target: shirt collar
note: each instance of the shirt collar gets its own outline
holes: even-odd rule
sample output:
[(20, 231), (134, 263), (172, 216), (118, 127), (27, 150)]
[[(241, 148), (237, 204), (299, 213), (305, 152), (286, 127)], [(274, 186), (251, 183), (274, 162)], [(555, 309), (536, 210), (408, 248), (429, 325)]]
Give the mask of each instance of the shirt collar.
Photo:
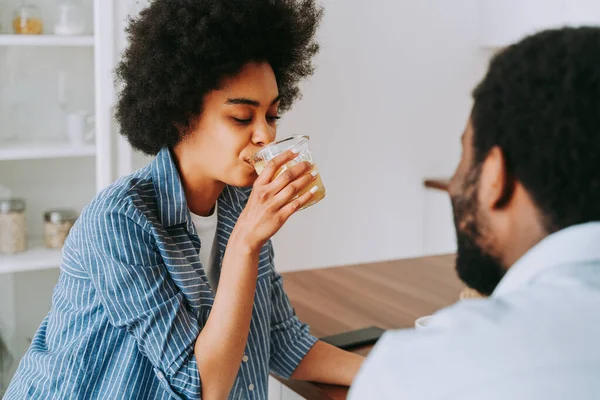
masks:
[(185, 223), (189, 220), (189, 210), (180, 177), (172, 155), (169, 149), (165, 147), (160, 151), (152, 162), (152, 170), (154, 186), (157, 194), (158, 208), (159, 217), (162, 224), (166, 228)]
[(563, 265), (570, 265), (596, 261), (600, 260), (600, 222), (592, 222), (569, 227), (552, 234), (545, 238), (531, 249), (514, 264), (508, 271), (494, 291), (492, 296), (500, 296), (526, 285), (536, 276), (543, 273), (552, 268)]
[[(157, 194), (158, 210), (160, 220), (163, 226), (166, 228), (185, 223), (189, 231), (193, 232), (191, 217), (179, 173), (170, 149), (165, 147), (161, 149), (153, 161), (151, 167), (154, 185)], [(239, 188), (230, 186), (226, 186), (219, 199), (219, 208), (234, 214), (239, 214), (244, 208), (250, 194), (252, 188)]]

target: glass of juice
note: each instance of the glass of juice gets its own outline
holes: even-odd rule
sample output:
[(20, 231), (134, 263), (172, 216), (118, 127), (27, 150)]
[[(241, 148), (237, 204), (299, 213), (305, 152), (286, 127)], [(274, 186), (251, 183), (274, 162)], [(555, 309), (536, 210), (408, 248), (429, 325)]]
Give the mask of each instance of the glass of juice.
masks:
[[(298, 156), (293, 160), (287, 163), (275, 174), (277, 176), (287, 169), (301, 162), (307, 161), (313, 165), (311, 171), (317, 168), (313, 159), (313, 155), (309, 145), (310, 140), (308, 136), (302, 135), (295, 135), (280, 140), (270, 144), (259, 151), (252, 157), (251, 161), (257, 173), (261, 174), (268, 162), (280, 154), (290, 150), (294, 149), (298, 152)], [(326, 193), (320, 174), (319, 174), (313, 184), (309, 185), (298, 193), (297, 197), (301, 196), (315, 186), (318, 188), (311, 199), (302, 209), (305, 209), (319, 202), (325, 197)]]

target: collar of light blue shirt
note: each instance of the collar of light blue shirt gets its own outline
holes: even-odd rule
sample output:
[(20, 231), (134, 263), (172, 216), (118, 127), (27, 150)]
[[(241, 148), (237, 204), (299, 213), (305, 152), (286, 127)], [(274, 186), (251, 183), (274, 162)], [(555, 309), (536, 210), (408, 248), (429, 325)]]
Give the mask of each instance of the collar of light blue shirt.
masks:
[(508, 271), (493, 293), (494, 297), (504, 295), (527, 284), (535, 277), (555, 267), (592, 262), (600, 260), (600, 222), (592, 222), (569, 227), (550, 235), (542, 240), (517, 261)]

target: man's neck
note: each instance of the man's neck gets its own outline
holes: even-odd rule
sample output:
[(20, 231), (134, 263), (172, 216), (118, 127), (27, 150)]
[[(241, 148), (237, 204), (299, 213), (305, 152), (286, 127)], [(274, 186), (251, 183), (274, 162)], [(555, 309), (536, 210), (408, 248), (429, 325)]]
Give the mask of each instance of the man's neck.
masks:
[(520, 198), (510, 218), (513, 221), (509, 225), (506, 237), (508, 238), (507, 242), (502, 253), (503, 264), (509, 268), (513, 265), (524, 255), (548, 235), (548, 233), (543, 226), (541, 217), (538, 209), (526, 191), (521, 187), (516, 190), (515, 196)]

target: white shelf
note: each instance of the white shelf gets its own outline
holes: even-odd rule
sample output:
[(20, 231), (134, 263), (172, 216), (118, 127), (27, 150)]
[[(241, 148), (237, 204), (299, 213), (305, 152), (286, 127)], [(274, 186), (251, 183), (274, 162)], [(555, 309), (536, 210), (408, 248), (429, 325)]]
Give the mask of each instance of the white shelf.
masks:
[(38, 142), (0, 142), (0, 160), (48, 159), (57, 158), (89, 157), (95, 155), (96, 150), (94, 145), (87, 145), (77, 147), (65, 142), (50, 143)]
[(78, 36), (40, 35), (15, 35), (5, 34), (0, 36), (0, 46), (52, 46), (75, 47), (83, 47), (94, 46), (94, 35)]
[(30, 244), (28, 250), (24, 252), (11, 255), (6, 255), (0, 254), (0, 274), (42, 270), (53, 269), (59, 267), (62, 259), (62, 251), (48, 249), (39, 244)]

